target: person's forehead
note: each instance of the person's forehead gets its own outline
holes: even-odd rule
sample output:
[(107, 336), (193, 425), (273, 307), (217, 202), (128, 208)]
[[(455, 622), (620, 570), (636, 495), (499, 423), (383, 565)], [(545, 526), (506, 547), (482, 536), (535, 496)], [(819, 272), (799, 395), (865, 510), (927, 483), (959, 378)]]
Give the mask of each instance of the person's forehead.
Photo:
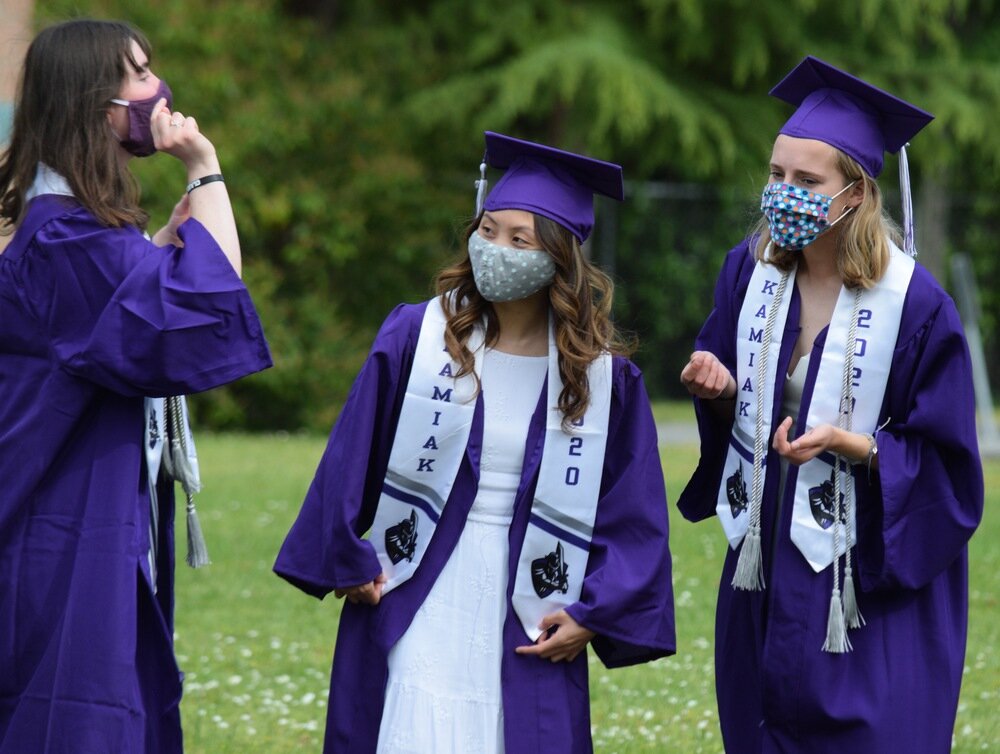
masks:
[(130, 42), (130, 49), (132, 57), (139, 66), (141, 68), (146, 68), (149, 62), (148, 57), (139, 44), (134, 38)]
[(772, 153), (771, 162), (786, 167), (794, 167), (800, 169), (806, 169), (811, 168), (817, 170), (835, 169), (837, 165), (837, 150), (830, 145), (818, 140), (793, 137), (783, 134), (779, 134), (775, 141)]
[(486, 215), (495, 222), (508, 227), (534, 230), (534, 216), (529, 212), (524, 210), (512, 209), (503, 209), (501, 210), (490, 210), (486, 212)]

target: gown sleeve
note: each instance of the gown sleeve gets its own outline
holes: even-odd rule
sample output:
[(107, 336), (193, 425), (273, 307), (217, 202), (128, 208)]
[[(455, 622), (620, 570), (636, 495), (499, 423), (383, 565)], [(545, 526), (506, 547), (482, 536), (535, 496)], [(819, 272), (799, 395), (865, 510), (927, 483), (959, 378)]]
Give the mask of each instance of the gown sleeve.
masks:
[(960, 555), (981, 519), (983, 508), (983, 479), (975, 426), (975, 402), (968, 349), (953, 301), (931, 280), (928, 272), (917, 266), (908, 292), (900, 335), (894, 355), (882, 420), (889, 423), (877, 434), (879, 472), (868, 482), (864, 468), (858, 466), (858, 548), (862, 589), (868, 590), (888, 588), (920, 589), (940, 574)]
[(274, 569), (277, 574), (308, 594), (321, 599), (332, 590), (371, 582), (382, 570), (371, 543), (361, 538), (373, 522), (388, 463), (389, 454), (416, 343), (422, 312), (418, 307), (403, 305), (393, 311), (385, 321), (334, 425), (325, 451), (299, 513), (278, 554)]
[(197, 392), (216, 387), (271, 365), (270, 353), (248, 291), (213, 238), (201, 224), (191, 218), (177, 230), (185, 246), (156, 246), (134, 228), (105, 228), (81, 209), (52, 220), (39, 230), (34, 240), (34, 263), (47, 267), (34, 277), (51, 287), (39, 317), (49, 332), (55, 359), (67, 372), (119, 394), (157, 396)]
[(673, 654), (676, 648), (666, 494), (657, 443), (657, 434), (648, 398), (640, 372), (632, 363), (617, 359), (612, 410), (602, 484), (586, 576), (582, 588), (580, 600), (566, 609), (573, 619), (597, 634), (591, 644), (607, 668), (634, 664)]
[[(729, 252), (717, 280), (713, 308), (696, 339), (695, 350), (712, 352), (736, 376), (736, 330), (740, 310), (753, 264), (748, 244), (744, 242)], [(693, 398), (700, 439), (700, 453), (697, 467), (678, 500), (677, 506), (682, 515), (689, 521), (699, 521), (715, 515), (718, 492), (732, 427), (732, 416), (724, 420), (711, 409), (710, 401)]]

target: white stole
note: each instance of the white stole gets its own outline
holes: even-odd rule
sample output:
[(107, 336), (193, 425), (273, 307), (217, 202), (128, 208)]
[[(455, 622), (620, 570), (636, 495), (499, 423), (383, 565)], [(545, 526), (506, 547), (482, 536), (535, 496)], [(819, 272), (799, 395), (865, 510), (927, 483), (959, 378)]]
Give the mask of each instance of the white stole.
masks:
[(553, 327), (550, 322), (546, 428), (541, 464), (527, 529), (519, 557), (512, 599), (512, 603), (526, 633), (534, 642), (542, 633), (538, 625), (542, 618), (578, 601), (588, 561), (603, 473), (611, 400), (612, 358), (605, 352), (588, 367), (590, 399), (584, 418), (571, 425), (570, 432), (564, 431), (558, 401), (563, 385), (558, 366), (558, 354)]
[[(474, 376), (455, 378), (458, 368), (448, 354), (444, 342), (446, 316), (438, 297), (427, 305), (398, 422), (386, 476), (369, 539), (386, 576), (383, 594), (409, 579), (418, 568), (449, 497), (468, 444), (476, 401)], [(558, 399), (562, 387), (553, 327), (550, 322), (546, 433), (535, 497), (515, 579), (513, 605), (525, 630), (533, 641), (541, 634), (538, 624), (542, 617), (579, 600), (587, 563), (603, 470), (611, 396), (611, 355), (603, 354), (588, 369), (591, 398), (586, 414), (570, 433), (563, 431)], [(468, 345), (476, 360), (476, 374), (482, 374), (483, 330), (478, 326)]]
[[(861, 293), (853, 367), (853, 408), (851, 426), (853, 432), (874, 433), (877, 427), (900, 326), (903, 305), (915, 263), (913, 259), (891, 244), (890, 264), (885, 274), (876, 286)], [(800, 466), (796, 484), (790, 537), (816, 572), (822, 571), (856, 542), (856, 522), (854, 517), (845, 522), (847, 534), (837, 540), (838, 550), (834, 553), (834, 512), (833, 487), (834, 455), (825, 453)], [(808, 429), (824, 424), (838, 425), (845, 360), (845, 346), (851, 326), (854, 292), (842, 288), (830, 324), (804, 428)]]
[[(736, 415), (718, 496), (717, 513), (732, 548), (736, 549), (747, 530), (750, 509), (749, 478), (752, 473), (757, 391), (762, 386), (765, 439), (763, 463), (771, 444), (773, 401), (780, 341), (788, 314), (795, 271), (791, 270), (781, 302), (772, 301), (781, 273), (771, 265), (757, 261), (740, 313), (737, 338)], [(913, 259), (890, 243), (890, 264), (883, 278), (871, 289), (861, 292), (853, 373), (854, 404), (851, 419), (852, 432), (875, 432), (899, 329), (903, 304), (914, 265)], [(834, 561), (833, 492), (833, 454), (825, 453), (799, 466), (790, 537), (817, 573)], [(800, 433), (823, 424), (840, 425), (840, 406), (846, 349), (855, 293), (842, 287), (829, 327), (806, 421), (799, 423)], [(765, 318), (772, 304), (779, 307), (772, 332), (777, 333), (768, 360), (764, 385), (756, 386), (757, 363)], [(846, 523), (848, 536), (840, 538), (836, 556), (844, 553), (856, 540), (854, 519)]]
[[(754, 452), (759, 389), (765, 390), (761, 396), (761, 414), (768, 437), (761, 460), (762, 474), (766, 472), (767, 450), (769, 446), (769, 430), (773, 409), (773, 390), (769, 387), (776, 384), (777, 366), (777, 347), (780, 343), (791, 300), (795, 274), (794, 268), (788, 275), (781, 299), (775, 300), (783, 273), (771, 264), (756, 263), (740, 313), (737, 337), (737, 361), (735, 415), (727, 456), (717, 500), (717, 514), (732, 549), (737, 548), (747, 532), (750, 519), (751, 488), (754, 464)], [(763, 385), (756, 385), (766, 322), (772, 307), (779, 307), (774, 315), (773, 332), (778, 334), (767, 359)]]
[[(447, 319), (439, 297), (428, 302), (425, 312), (384, 481), (370, 537), (387, 580), (383, 588), (385, 594), (410, 578), (422, 559), (450, 493), (467, 448), (477, 397), (475, 377), (471, 373), (457, 379), (458, 366), (447, 352), (444, 336)], [(468, 345), (476, 361), (476, 374), (481, 374), (483, 351), (482, 328), (476, 327)]]

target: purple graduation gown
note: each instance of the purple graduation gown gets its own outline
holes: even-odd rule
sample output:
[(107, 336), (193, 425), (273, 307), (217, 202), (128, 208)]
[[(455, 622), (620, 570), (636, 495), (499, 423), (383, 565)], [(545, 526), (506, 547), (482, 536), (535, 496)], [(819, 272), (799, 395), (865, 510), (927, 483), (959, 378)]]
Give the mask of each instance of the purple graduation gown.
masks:
[[(591, 645), (607, 667), (624, 666), (674, 654), (675, 636), (665, 491), (652, 416), (640, 372), (629, 361), (616, 357), (607, 451), (590, 557), (580, 600), (567, 610), (577, 622), (598, 633)], [(426, 304), (399, 306), (387, 319), (339, 417), (301, 511), (278, 556), (274, 571), (306, 592), (321, 599), (332, 590), (374, 580), (381, 570), (371, 545), (360, 537), (373, 521)], [(483, 424), (482, 396), (476, 406), (469, 444), (451, 494), (425, 556), (412, 578), (385, 596), (377, 607), (345, 603), (336, 640), (324, 751), (338, 754), (375, 752), (386, 686), (388, 652), (407, 628), (453, 550), (477, 491)], [(514, 654), (514, 647), (531, 644), (510, 605), (515, 570), (528, 519), (542, 453), (546, 390), (543, 386), (528, 432), (524, 465), (510, 529), (509, 577), (501, 675), (507, 752), (591, 752), (587, 661), (584, 652), (569, 664)], [(442, 641), (461, 641), (464, 637), (442, 637)]]
[(186, 247), (156, 247), (135, 228), (107, 229), (73, 199), (46, 195), (33, 199), (0, 264), (0, 753), (84, 754), (181, 752), (179, 708), (181, 682), (172, 647), (173, 571), (173, 484), (160, 489), (158, 588), (154, 596), (149, 574), (149, 496), (144, 455), (143, 397), (198, 392), (270, 366), (268, 348), (248, 293), (211, 235), (194, 219), (178, 229)]
[[(721, 579), (716, 619), (716, 683), (721, 726), (727, 753), (949, 752), (964, 660), (967, 622), (967, 542), (980, 521), (983, 504), (983, 481), (976, 436), (974, 399), (968, 351), (954, 303), (919, 263), (909, 285), (879, 424), (889, 421), (878, 437), (878, 472), (869, 479), (865, 466), (854, 466), (858, 537), (855, 572), (859, 607), (868, 625), (848, 632), (854, 651), (843, 655), (822, 652), (832, 588), (832, 570), (815, 573), (789, 538), (797, 466), (790, 465), (785, 500), (778, 506), (778, 474), (767, 475), (762, 508), (762, 547), (767, 588), (762, 592), (736, 591), (730, 586), (739, 554), (728, 548)], [(717, 284), (714, 307), (697, 340), (696, 349), (714, 352), (735, 375), (737, 321), (754, 265), (746, 240), (728, 254)], [(695, 400), (701, 439), (701, 461), (677, 503), (683, 515), (693, 522), (713, 516), (732, 421), (719, 420), (703, 402)], [(800, 298), (795, 289), (780, 346), (768, 446), (779, 421), (784, 380), (799, 333)], [(800, 414), (806, 416), (827, 333), (822, 331), (813, 345)], [(770, 449), (767, 468), (778, 469), (778, 455)]]

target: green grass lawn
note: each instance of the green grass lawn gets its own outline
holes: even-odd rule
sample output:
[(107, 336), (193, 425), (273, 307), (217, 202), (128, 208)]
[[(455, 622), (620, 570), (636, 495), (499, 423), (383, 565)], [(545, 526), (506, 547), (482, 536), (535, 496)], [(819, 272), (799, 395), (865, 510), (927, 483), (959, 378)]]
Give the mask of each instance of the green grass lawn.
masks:
[[(213, 565), (199, 571), (178, 567), (177, 654), (187, 676), (182, 707), (187, 751), (196, 753), (259, 752), (273, 754), (319, 751), (325, 719), (329, 669), (340, 604), (331, 598), (323, 602), (305, 596), (271, 573), (274, 556), (295, 515), (326, 441), (312, 436), (200, 435), (198, 445), (205, 488), (198, 501)], [(684, 521), (672, 506), (697, 457), (697, 448), (685, 445), (665, 448), (664, 461), (671, 512), (678, 655), (639, 667), (608, 671), (591, 657), (591, 693), (595, 748), (601, 752), (718, 752), (722, 750), (714, 698), (712, 645), (715, 592), (726, 540), (714, 522), (693, 525)], [(1000, 624), (997, 603), (1000, 586), (1000, 460), (986, 462), (987, 515), (971, 546), (970, 638), (955, 740), (955, 752), (1000, 751)], [(671, 407), (658, 407), (662, 421), (681, 421), (685, 415)], [(184, 542), (183, 523), (179, 524), (178, 542)]]

